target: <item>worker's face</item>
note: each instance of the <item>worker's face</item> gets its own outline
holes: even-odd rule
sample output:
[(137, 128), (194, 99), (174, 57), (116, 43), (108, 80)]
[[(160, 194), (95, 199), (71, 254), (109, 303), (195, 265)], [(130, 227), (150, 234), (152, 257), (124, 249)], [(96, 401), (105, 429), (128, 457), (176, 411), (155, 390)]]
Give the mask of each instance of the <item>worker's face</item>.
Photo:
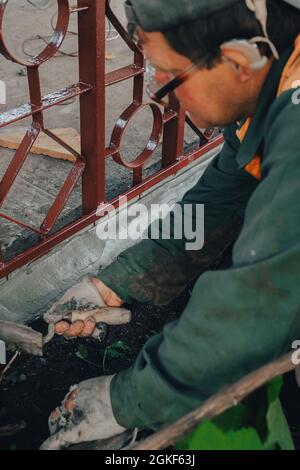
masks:
[[(188, 112), (196, 125), (201, 128), (227, 125), (254, 114), (261, 89), (271, 64), (269, 64), (260, 71), (254, 71), (250, 68), (248, 60), (243, 54), (232, 50), (224, 50), (222, 62), (210, 70), (206, 69), (198, 70), (187, 79), (175, 92), (184, 109)], [(158, 72), (156, 76), (162, 86), (188, 67), (192, 65), (191, 60), (176, 52), (169, 44), (161, 32), (145, 33), (138, 28), (137, 33), (146, 56)]]

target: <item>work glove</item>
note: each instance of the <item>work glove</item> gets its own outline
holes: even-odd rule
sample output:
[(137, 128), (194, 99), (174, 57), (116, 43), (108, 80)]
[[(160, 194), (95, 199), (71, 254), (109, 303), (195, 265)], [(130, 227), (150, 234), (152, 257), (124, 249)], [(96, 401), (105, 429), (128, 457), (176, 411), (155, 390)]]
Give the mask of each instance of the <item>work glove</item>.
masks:
[(85, 279), (68, 290), (60, 300), (56, 302), (48, 312), (44, 315), (44, 319), (49, 325), (49, 332), (43, 343), (49, 342), (55, 334), (63, 335), (67, 338), (86, 337), (92, 336), (100, 340), (104, 339), (106, 330), (104, 325), (122, 325), (131, 322), (131, 312), (120, 307), (123, 302), (114, 292), (97, 279), (83, 278)]
[(49, 419), (49, 428), (51, 436), (43, 444), (40, 449), (43, 450), (59, 450), (74, 444), (86, 442), (107, 440), (123, 433), (127, 430), (120, 426), (114, 417), (111, 403), (110, 392), (110, 386), (113, 376), (101, 377), (83, 382), (78, 385), (72, 387), (59, 408), (52, 413)]

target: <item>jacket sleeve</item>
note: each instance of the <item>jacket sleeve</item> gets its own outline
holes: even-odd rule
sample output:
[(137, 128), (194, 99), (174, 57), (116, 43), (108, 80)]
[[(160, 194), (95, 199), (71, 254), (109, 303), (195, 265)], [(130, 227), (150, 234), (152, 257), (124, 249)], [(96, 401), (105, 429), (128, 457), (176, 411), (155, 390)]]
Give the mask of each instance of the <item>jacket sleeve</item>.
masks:
[[(210, 267), (236, 239), (240, 231), (243, 220), (246, 205), (257, 184), (256, 180), (242, 169), (238, 168), (235, 158), (240, 144), (235, 134), (236, 126), (232, 126), (225, 131), (225, 144), (221, 152), (212, 162), (195, 187), (188, 191), (179, 205), (183, 212), (185, 206), (189, 204), (193, 227), (195, 224), (196, 207), (200, 204), (204, 205), (204, 248), (194, 251), (185, 250), (187, 240), (184, 236), (180, 241), (174, 238), (174, 213), (171, 217), (172, 228), (170, 241), (163, 239), (161, 226), (155, 222), (160, 228), (158, 239), (147, 239), (130, 249), (122, 253), (112, 265), (99, 272), (99, 278), (128, 303), (135, 301), (160, 305), (167, 303), (181, 294), (187, 285)], [(149, 230), (153, 228), (154, 223)]]
[(300, 144), (299, 133), (300, 107), (292, 104), (290, 92), (278, 99), (267, 122), (263, 170), (264, 178), (248, 203), (243, 230), (234, 248), (232, 268), (222, 271), (209, 271), (202, 275), (196, 284), (188, 306), (178, 321), (168, 324), (162, 333), (150, 339), (146, 344), (133, 367), (116, 375), (110, 387), (114, 412), (119, 423), (127, 428), (144, 427), (155, 429), (166, 423), (173, 421), (200, 405), (205, 400), (225, 386), (235, 382), (245, 375), (279, 356), (290, 349), (293, 342), (300, 337), (300, 296), (299, 291), (300, 269), (300, 226), (299, 222), (300, 204)]

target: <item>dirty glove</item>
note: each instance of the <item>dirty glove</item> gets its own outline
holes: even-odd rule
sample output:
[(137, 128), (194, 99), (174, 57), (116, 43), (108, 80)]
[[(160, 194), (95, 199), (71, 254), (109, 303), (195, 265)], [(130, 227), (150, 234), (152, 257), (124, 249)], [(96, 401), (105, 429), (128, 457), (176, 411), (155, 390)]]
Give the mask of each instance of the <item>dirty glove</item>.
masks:
[(126, 430), (118, 424), (114, 417), (111, 403), (110, 392), (110, 386), (113, 376), (101, 377), (83, 382), (76, 386), (72, 387), (62, 403), (61, 407), (57, 408), (51, 415), (49, 419), (49, 427), (51, 435), (43, 444), (40, 449), (43, 450), (58, 450), (73, 444), (109, 439), (125, 432)]
[(131, 313), (127, 310), (118, 308), (123, 302), (119, 297), (99, 280), (95, 278), (85, 278), (85, 279), (67, 291), (61, 299), (55, 303), (49, 311), (44, 315), (44, 319), (50, 326), (48, 335), (45, 339), (45, 343), (51, 340), (55, 333), (63, 335), (67, 338), (72, 338), (80, 336), (84, 337), (88, 337), (94, 334), (95, 338), (101, 336), (101, 329), (96, 329), (96, 324), (107, 324), (118, 325), (128, 323), (131, 319)]

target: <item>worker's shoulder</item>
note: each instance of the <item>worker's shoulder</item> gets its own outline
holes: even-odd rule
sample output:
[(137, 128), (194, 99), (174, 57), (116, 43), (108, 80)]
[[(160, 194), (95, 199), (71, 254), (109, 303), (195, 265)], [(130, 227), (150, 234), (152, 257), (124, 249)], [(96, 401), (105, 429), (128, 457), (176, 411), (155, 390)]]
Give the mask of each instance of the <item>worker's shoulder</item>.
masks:
[(264, 148), (267, 153), (278, 153), (294, 156), (300, 157), (300, 88), (296, 89), (291, 89), (284, 92), (275, 100), (270, 108), (265, 122), (264, 135)]
[(299, 129), (300, 105), (300, 87), (295, 89), (290, 89), (281, 94), (273, 103), (270, 108), (268, 114), (266, 121), (265, 120), (266, 129), (270, 130), (273, 127), (277, 125), (284, 125), (286, 129)]

